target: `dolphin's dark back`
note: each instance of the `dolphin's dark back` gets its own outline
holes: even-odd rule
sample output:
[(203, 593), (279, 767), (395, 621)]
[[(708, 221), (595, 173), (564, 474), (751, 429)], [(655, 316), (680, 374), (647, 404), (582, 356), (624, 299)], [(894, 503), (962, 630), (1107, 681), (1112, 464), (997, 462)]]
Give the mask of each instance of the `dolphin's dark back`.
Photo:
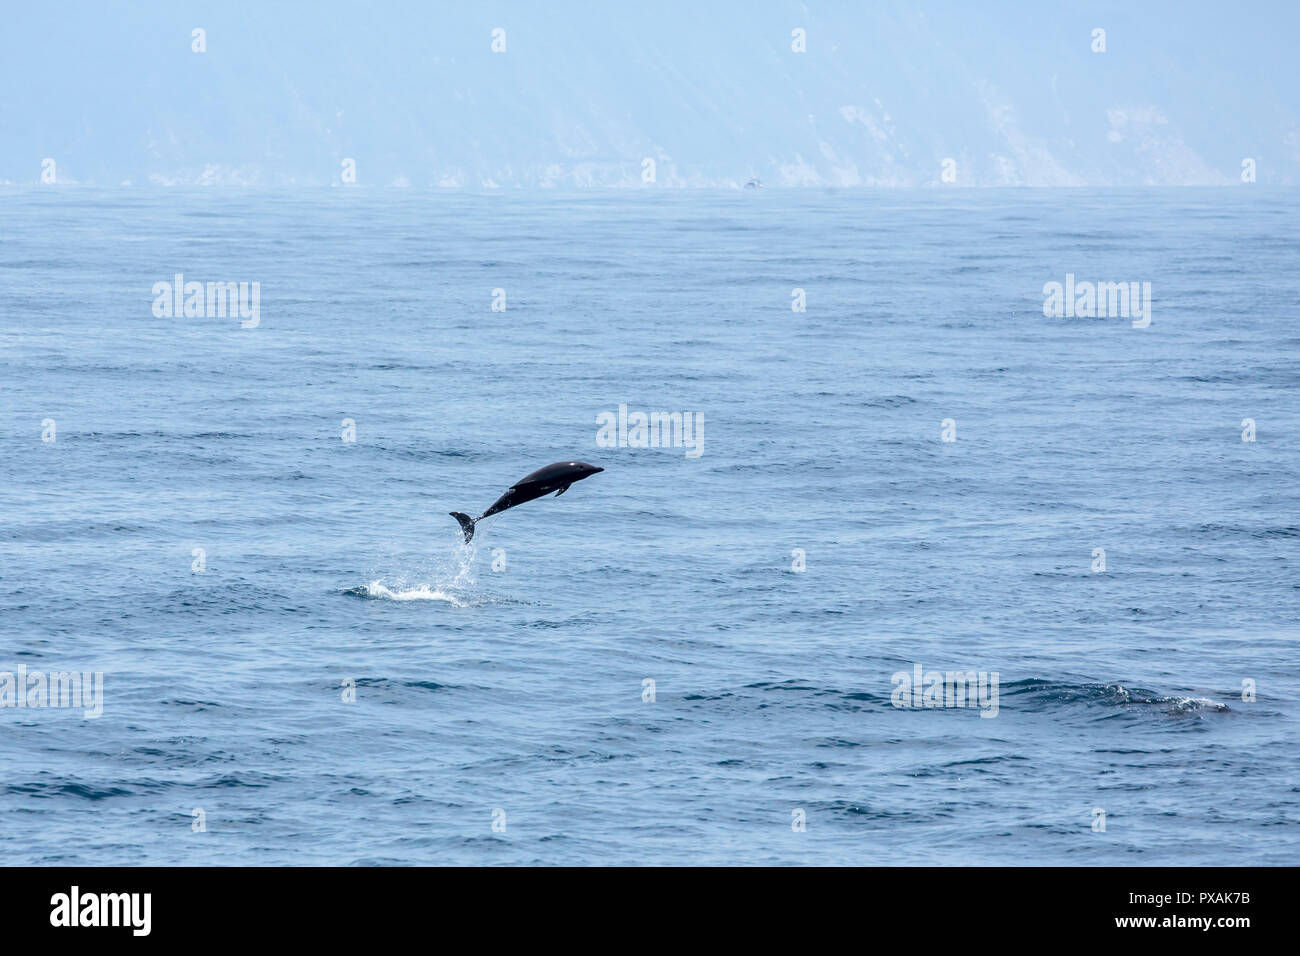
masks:
[(582, 462), (567, 461), (569, 462), (557, 462), (538, 469), (516, 482), (513, 487), (519, 487), (528, 484), (548, 484), (566, 479), (575, 480), (586, 476), (584, 470), (594, 467)]

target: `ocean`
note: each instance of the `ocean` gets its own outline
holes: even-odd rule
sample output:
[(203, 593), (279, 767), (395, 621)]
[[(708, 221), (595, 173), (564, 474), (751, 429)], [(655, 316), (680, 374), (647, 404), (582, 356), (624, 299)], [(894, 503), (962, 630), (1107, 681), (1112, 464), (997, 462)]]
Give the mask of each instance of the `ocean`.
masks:
[[(1297, 575), (1300, 409), (1300, 192), (1252, 185), (1217, 190), (499, 190), (3, 187), (0, 196), (0, 833), (9, 864), (898, 864), (1300, 864), (1300, 580)], [(568, 490), (485, 519), (467, 546), (450, 511), (479, 514), (525, 473), (564, 459), (605, 468)], [(1125, 283), (1144, 314), (1050, 314), (1050, 283)], [(208, 309), (207, 283), (246, 283), (245, 311)], [(176, 276), (205, 285), (192, 316), (176, 308)], [(41, 682), (83, 674), (81, 706)], [(635, 428), (654, 414), (657, 442)]]

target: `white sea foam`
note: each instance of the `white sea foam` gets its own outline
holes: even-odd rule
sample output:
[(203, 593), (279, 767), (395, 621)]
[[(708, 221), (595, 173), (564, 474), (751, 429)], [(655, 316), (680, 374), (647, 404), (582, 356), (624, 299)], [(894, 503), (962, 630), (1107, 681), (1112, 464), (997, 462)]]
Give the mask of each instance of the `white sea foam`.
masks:
[(386, 586), (378, 579), (366, 585), (364, 596), (374, 598), (401, 601), (417, 601), (422, 600), (443, 601), (455, 607), (469, 607), (469, 602), (456, 594), (443, 589), (424, 584), (414, 587), (393, 589)]

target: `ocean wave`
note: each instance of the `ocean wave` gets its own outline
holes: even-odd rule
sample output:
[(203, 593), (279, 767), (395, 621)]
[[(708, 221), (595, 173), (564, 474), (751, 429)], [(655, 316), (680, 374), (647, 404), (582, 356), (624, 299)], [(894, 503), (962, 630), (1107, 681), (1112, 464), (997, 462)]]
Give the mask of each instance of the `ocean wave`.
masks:
[(1116, 683), (1070, 683), (1032, 678), (1003, 684), (1001, 694), (1006, 697), (1023, 699), (1030, 711), (1080, 704), (1102, 708), (1135, 708), (1163, 712), (1171, 715), (1198, 714), (1204, 712), (1222, 713), (1231, 710), (1227, 704), (1210, 698), (1161, 693)]

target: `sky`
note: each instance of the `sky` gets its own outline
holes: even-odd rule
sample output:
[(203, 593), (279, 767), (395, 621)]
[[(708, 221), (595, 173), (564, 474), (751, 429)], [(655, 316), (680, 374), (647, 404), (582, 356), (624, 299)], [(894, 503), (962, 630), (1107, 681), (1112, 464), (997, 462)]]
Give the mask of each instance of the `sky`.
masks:
[(1300, 184), (1300, 69), (1293, 48), (1300, 33), (1300, 3), (849, 2), (461, 3), (427, 2), (57, 2), (7, 5), (0, 30), (0, 184), (177, 185), (435, 187), (471, 189), (739, 187), (755, 177), (766, 187), (1200, 186), (1241, 184), (1246, 160), (1259, 184)]

